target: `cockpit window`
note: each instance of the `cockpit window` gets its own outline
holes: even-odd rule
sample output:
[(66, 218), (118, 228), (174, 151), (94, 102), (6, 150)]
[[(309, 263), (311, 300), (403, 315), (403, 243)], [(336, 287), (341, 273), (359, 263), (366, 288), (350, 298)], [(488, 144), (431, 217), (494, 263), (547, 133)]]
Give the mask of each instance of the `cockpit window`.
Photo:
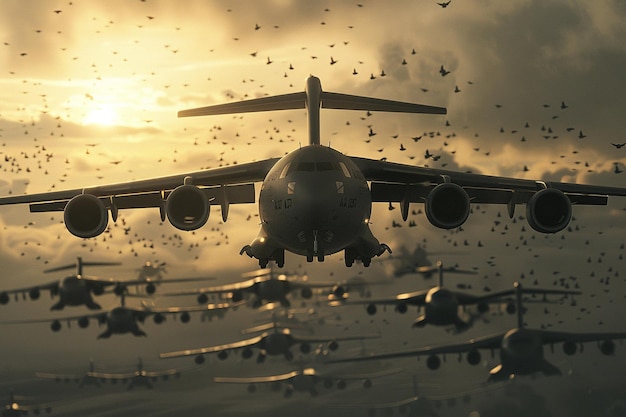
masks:
[(291, 165), (290, 161), (289, 163), (286, 163), (282, 170), (279, 176), (280, 179), (285, 178), (289, 169)]
[(316, 170), (319, 171), (329, 171), (333, 170), (333, 165), (331, 162), (327, 161), (323, 161), (321, 162), (317, 162), (316, 165)]
[(300, 162), (297, 167), (297, 171), (305, 171), (310, 172), (315, 170), (315, 164), (312, 162)]
[(339, 165), (345, 177), (350, 178), (351, 176), (350, 172), (344, 162), (339, 162)]

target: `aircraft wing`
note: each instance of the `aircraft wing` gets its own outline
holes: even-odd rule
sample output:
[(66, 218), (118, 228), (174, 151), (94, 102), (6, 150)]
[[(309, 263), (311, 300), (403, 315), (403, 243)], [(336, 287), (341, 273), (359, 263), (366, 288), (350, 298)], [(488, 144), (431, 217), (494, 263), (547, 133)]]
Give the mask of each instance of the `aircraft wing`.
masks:
[(504, 334), (499, 334), (473, 339), (465, 342), (434, 347), (425, 347), (412, 350), (389, 353), (349, 358), (344, 358), (329, 360), (328, 363), (349, 362), (355, 361), (374, 360), (380, 360), (404, 357), (421, 356), (435, 354), (464, 353), (474, 349), (493, 349), (500, 348)]
[(541, 330), (541, 334), (543, 343), (546, 344), (562, 342), (572, 342), (579, 343), (596, 341), (600, 341), (620, 339), (626, 339), (626, 332), (606, 333), (575, 333), (552, 331)]
[[(381, 202), (399, 202), (408, 199), (409, 202), (423, 202), (428, 193), (438, 184), (442, 183), (444, 178), (464, 188), (473, 203), (509, 204), (513, 202), (517, 204), (525, 204), (535, 192), (542, 188), (544, 181), (539, 181), (459, 172), (422, 167), (356, 157), (350, 157), (360, 169), (367, 180), (371, 181), (372, 201)], [(626, 188), (556, 182), (548, 182), (547, 186), (560, 190), (568, 196), (573, 203), (591, 205), (607, 205), (607, 196), (626, 196)]]
[(102, 310), (101, 312), (85, 314), (73, 316), (65, 317), (56, 317), (40, 319), (17, 320), (1, 321), (0, 320), (0, 324), (17, 324), (40, 323), (48, 323), (56, 321), (62, 322), (64, 321), (68, 323), (68, 324), (73, 321), (77, 321), (84, 318), (88, 319), (95, 318), (101, 321), (105, 321), (108, 312)]
[(0, 290), (0, 305), (5, 303), (1, 301), (9, 301), (8, 295), (12, 294), (16, 294), (16, 301), (17, 299), (17, 294), (22, 294), (24, 299), (28, 293), (35, 291), (48, 290), (52, 293), (57, 292), (59, 285), (59, 280), (48, 283), (15, 289), (7, 290)]
[(413, 292), (399, 294), (394, 297), (384, 298), (351, 300), (349, 299), (345, 301), (331, 301), (328, 303), (332, 306), (354, 305), (356, 304), (365, 305), (375, 304), (384, 305), (395, 305), (404, 302), (413, 305), (424, 305), (426, 296), (429, 290), (420, 290)]
[(108, 380), (128, 380), (136, 376), (134, 372), (117, 373), (97, 372), (87, 372), (87, 376), (94, 378)]
[[(190, 178), (191, 184), (202, 188), (209, 199), (214, 198), (218, 205), (224, 198), (224, 191), (227, 195), (227, 201), (231, 204), (254, 202), (254, 187), (247, 187), (246, 184), (263, 181), (266, 174), (280, 158), (271, 158), (260, 161), (215, 168), (180, 174), (139, 180), (60, 191), (37, 193), (25, 195), (0, 197), (0, 205), (19, 204), (29, 203), (31, 212), (41, 212), (62, 211), (69, 200), (80, 194), (90, 194), (100, 198), (107, 208), (113, 207), (113, 203), (119, 209), (159, 207), (172, 190), (185, 183), (185, 177)], [(221, 190), (221, 186), (227, 186), (225, 190)]]
[[(134, 372), (115, 373), (99, 372), (88, 372), (87, 376), (94, 378), (110, 380), (127, 380), (136, 377), (138, 373)], [(166, 376), (172, 376), (177, 375), (181, 372), (177, 369), (166, 369), (168, 370), (154, 371), (143, 371), (140, 375), (149, 378), (156, 378)]]
[[(512, 289), (499, 291), (478, 296), (460, 292), (455, 292), (460, 305), (476, 304), (482, 302), (491, 302), (496, 303), (505, 301), (502, 299), (506, 297), (514, 296), (516, 292), (515, 288)], [(528, 288), (524, 287), (522, 290), (523, 294), (534, 294), (548, 295), (552, 294), (557, 295), (579, 295), (583, 293), (579, 291), (552, 289)]]
[(156, 314), (175, 314), (182, 313), (199, 312), (230, 309), (231, 308), (240, 305), (245, 304), (243, 301), (238, 303), (216, 303), (193, 306), (173, 307), (138, 307), (134, 308), (130, 307), (126, 307), (127, 310), (132, 310), (136, 316), (144, 318)]
[(257, 279), (252, 279), (243, 281), (227, 284), (215, 286), (192, 289), (168, 292), (161, 295), (168, 296), (188, 295), (205, 294), (215, 294), (224, 293), (243, 290), (243, 291), (251, 289), (253, 285), (260, 281)]
[(243, 348), (251, 346), (258, 344), (262, 340), (263, 340), (266, 334), (262, 334), (249, 339), (243, 340), (236, 342), (220, 345), (202, 348), (185, 350), (159, 354), (160, 358), (169, 358), (187, 356), (209, 353), (224, 351), (226, 350)]
[(292, 335), (293, 340), (299, 343), (303, 342), (308, 343), (322, 343), (332, 341), (344, 341), (359, 340), (379, 338), (382, 336), (379, 334), (364, 334), (366, 335), (344, 336), (335, 337), (309, 336), (298, 336)]
[(300, 371), (292, 371), (284, 374), (264, 376), (252, 377), (214, 377), (214, 381), (218, 383), (235, 383), (240, 384), (263, 383), (280, 382), (289, 380), (303, 373)]
[(78, 382), (82, 379), (84, 375), (63, 374), (36, 372), (35, 374), (37, 377), (45, 379), (49, 379), (59, 381), (74, 381)]

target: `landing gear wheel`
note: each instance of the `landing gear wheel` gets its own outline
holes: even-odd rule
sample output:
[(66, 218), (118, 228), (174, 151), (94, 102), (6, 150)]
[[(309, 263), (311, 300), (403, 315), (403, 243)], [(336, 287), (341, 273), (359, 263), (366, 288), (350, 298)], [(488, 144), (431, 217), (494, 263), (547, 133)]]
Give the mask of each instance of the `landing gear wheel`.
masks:
[(344, 256), (345, 262), (346, 267), (352, 267), (352, 266), (354, 262), (355, 258), (352, 252), (349, 248), (346, 248), (344, 252)]
[(284, 265), (285, 258), (284, 249), (277, 249), (274, 256), (275, 260), (276, 263), (279, 268), (282, 268)]

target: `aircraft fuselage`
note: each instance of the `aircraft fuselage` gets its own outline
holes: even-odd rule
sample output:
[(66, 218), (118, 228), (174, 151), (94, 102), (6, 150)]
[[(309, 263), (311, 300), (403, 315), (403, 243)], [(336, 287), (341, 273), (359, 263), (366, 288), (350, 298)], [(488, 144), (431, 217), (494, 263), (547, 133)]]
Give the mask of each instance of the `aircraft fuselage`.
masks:
[(434, 287), (428, 291), (425, 300), (424, 310), (428, 323), (435, 325), (446, 325), (455, 324), (458, 320), (458, 309), (459, 303), (454, 293), (444, 288), (438, 287)]
[(79, 276), (68, 276), (60, 281), (58, 287), (58, 294), (60, 301), (56, 305), (51, 308), (56, 309), (61, 309), (65, 306), (76, 306), (85, 305), (92, 309), (101, 308), (93, 301), (92, 294), (92, 289), (88, 281), (84, 280)]
[(276, 246), (297, 254), (304, 255), (311, 261), (314, 255), (322, 259), (324, 255), (333, 254), (352, 245), (369, 230), (368, 226), (372, 204), (370, 191), (363, 175), (355, 164), (346, 156), (328, 147), (317, 145), (309, 145), (290, 153), (277, 162), (267, 175), (262, 185), (259, 197), (259, 213), (263, 231)]

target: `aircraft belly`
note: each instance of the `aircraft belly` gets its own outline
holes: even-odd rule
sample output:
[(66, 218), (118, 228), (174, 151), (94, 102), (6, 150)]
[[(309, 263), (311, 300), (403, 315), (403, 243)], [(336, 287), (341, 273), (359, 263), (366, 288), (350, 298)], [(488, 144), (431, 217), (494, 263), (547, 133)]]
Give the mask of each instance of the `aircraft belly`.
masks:
[[(337, 193), (334, 181), (331, 186), (314, 191), (310, 190), (303, 190), (296, 185), (296, 192), (292, 194), (279, 193), (276, 187), (268, 187), (260, 196), (259, 200), (260, 216), (267, 234), (280, 245), (291, 252), (306, 256), (316, 246), (318, 251), (328, 255), (341, 251), (353, 243), (367, 225), (371, 209), (371, 200), (367, 186), (363, 189), (347, 190), (342, 193)], [(286, 184), (283, 189), (288, 189)]]

